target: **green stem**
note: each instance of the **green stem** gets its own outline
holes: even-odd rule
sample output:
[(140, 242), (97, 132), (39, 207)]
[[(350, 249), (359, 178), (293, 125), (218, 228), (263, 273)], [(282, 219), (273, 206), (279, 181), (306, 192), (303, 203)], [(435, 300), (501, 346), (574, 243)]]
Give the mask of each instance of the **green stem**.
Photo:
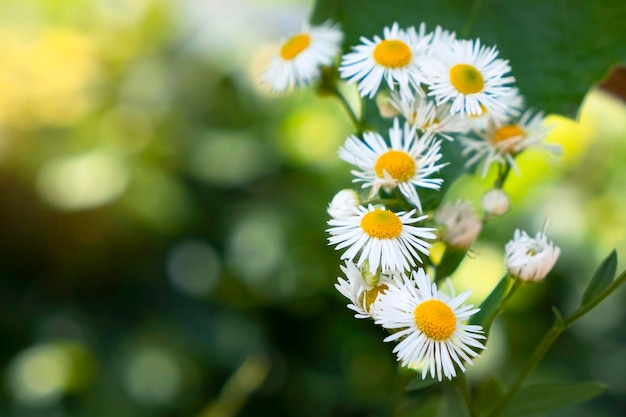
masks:
[(504, 167), (500, 170), (498, 177), (494, 184), (494, 188), (502, 189), (511, 169), (510, 165), (507, 162)]
[(626, 271), (623, 271), (615, 280), (593, 299), (565, 319), (560, 318), (558, 315), (555, 323), (549, 331), (545, 335), (527, 361), (524, 367), (508, 391), (496, 405), (489, 417), (498, 417), (509, 402), (521, 387), (526, 378), (538, 364), (561, 333), (591, 310), (613, 292), (626, 281)]
[(334, 95), (338, 98), (341, 103), (346, 110), (351, 121), (359, 134), (362, 132), (362, 124), (361, 120), (357, 116), (344, 95), (335, 87), (332, 91)]

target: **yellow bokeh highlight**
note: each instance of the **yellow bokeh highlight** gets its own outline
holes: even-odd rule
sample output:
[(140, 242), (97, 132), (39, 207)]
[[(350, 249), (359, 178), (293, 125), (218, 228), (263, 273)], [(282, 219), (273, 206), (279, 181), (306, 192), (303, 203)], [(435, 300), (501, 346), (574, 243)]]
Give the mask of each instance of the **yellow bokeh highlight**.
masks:
[(8, 27), (0, 27), (0, 48), (3, 58), (0, 62), (0, 123), (9, 126), (21, 128), (35, 127), (39, 125), (71, 125), (88, 108), (90, 97), (88, 87), (95, 80), (97, 73), (96, 49), (89, 37), (68, 28), (50, 28), (34, 33), (21, 32)]

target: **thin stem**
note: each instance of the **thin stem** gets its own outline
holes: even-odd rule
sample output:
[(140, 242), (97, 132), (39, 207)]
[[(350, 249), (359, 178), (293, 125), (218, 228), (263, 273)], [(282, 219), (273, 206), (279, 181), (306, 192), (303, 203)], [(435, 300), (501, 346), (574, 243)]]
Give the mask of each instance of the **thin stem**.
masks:
[(502, 189), (511, 169), (511, 166), (507, 163), (506, 163), (503, 169), (500, 170), (498, 177), (494, 184), (494, 188)]
[(623, 271), (615, 280), (593, 299), (565, 319), (562, 319), (557, 316), (557, 320), (550, 330), (546, 333), (525, 365), (513, 384), (497, 404), (489, 417), (497, 417), (517, 392), (526, 378), (538, 364), (561, 333), (591, 310), (626, 281), (626, 271)]
[(531, 356), (527, 361), (524, 367), (508, 391), (500, 400), (496, 405), (489, 417), (498, 417), (502, 411), (509, 402), (515, 395), (528, 375), (532, 372), (545, 355), (554, 342), (565, 328), (562, 324), (555, 324), (543, 338)]
[(333, 89), (333, 93), (340, 101), (343, 106), (346, 110), (351, 121), (355, 127), (358, 133), (362, 133), (362, 124), (360, 120), (357, 116), (344, 95), (335, 87)]

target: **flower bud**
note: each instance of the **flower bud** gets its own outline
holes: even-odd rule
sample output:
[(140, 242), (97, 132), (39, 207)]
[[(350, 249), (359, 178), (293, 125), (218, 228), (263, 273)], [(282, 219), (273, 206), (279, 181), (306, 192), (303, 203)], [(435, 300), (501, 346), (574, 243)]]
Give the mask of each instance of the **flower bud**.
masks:
[(535, 238), (531, 238), (526, 232), (517, 229), (512, 240), (507, 243), (505, 247), (505, 261), (507, 270), (512, 277), (525, 281), (538, 281), (543, 280), (553, 267), (557, 260), (560, 254), (560, 248), (553, 245), (553, 243), (548, 241), (546, 235), (542, 232), (536, 234)]
[(478, 236), (482, 228), (482, 223), (475, 213), (472, 204), (465, 202), (458, 202), (453, 204), (447, 204), (441, 207), (436, 213), (434, 218), (437, 223), (443, 226), (441, 233), (442, 240), (449, 245), (456, 248), (468, 248), (475, 240)]
[(360, 203), (360, 199), (356, 191), (349, 189), (345, 189), (338, 192), (333, 198), (328, 207), (327, 212), (332, 218), (336, 219), (349, 217), (357, 215), (356, 209)]
[(482, 198), (482, 207), (487, 215), (492, 216), (500, 216), (504, 214), (509, 210), (511, 202), (509, 197), (506, 192), (501, 189), (494, 188), (485, 193)]

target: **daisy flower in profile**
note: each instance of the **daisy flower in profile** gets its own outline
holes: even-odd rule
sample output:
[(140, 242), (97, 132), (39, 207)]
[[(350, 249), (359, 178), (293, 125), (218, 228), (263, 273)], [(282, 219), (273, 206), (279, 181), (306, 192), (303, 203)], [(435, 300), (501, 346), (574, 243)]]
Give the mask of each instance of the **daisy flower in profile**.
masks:
[(464, 148), (463, 155), (473, 154), (464, 165), (468, 167), (482, 160), (481, 176), (485, 176), (492, 163), (508, 164), (518, 175), (520, 171), (514, 159), (521, 152), (530, 147), (539, 146), (556, 155), (561, 155), (561, 146), (544, 144), (543, 142), (549, 130), (549, 126), (545, 125), (542, 111), (535, 113), (528, 109), (517, 122), (501, 125), (490, 125), (488, 129), (477, 133), (477, 138), (463, 136), (459, 138)]
[(352, 47), (353, 51), (343, 56), (339, 70), (341, 78), (346, 79), (348, 83), (358, 83), (358, 89), (362, 97), (374, 98), (379, 89), (381, 82), (385, 80), (389, 88), (394, 91), (397, 85), (402, 96), (408, 97), (414, 94), (413, 90), (422, 91), (420, 85), (425, 80), (419, 65), (429, 44), (431, 35), (425, 33), (425, 25), (421, 23), (419, 33), (412, 27), (406, 30), (400, 29), (397, 22), (390, 27), (385, 27), (383, 31), (383, 38), (374, 35), (373, 41), (364, 37), (360, 38), (361, 44)]
[(543, 280), (553, 267), (557, 260), (560, 254), (560, 248), (553, 245), (553, 243), (548, 241), (545, 231), (537, 233), (533, 239), (525, 232), (518, 229), (514, 232), (514, 238), (505, 245), (505, 262), (507, 270), (512, 277), (525, 281), (538, 281)]
[(355, 260), (358, 256), (357, 267), (361, 267), (367, 260), (371, 274), (377, 274), (380, 266), (382, 273), (407, 270), (412, 266), (416, 266), (416, 259), (421, 262), (419, 252), (428, 257), (431, 244), (423, 239), (435, 239), (436, 235), (432, 232), (434, 228), (417, 227), (412, 225), (423, 220), (428, 216), (412, 217), (416, 210), (395, 213), (384, 208), (378, 208), (371, 205), (367, 207), (359, 206), (356, 216), (328, 220), (329, 227), (326, 231), (331, 235), (328, 239), (330, 245), (336, 245), (336, 250), (346, 249), (340, 259)]
[(375, 195), (381, 187), (387, 192), (397, 187), (410, 203), (416, 206), (421, 213), (421, 204), (416, 187), (439, 189), (443, 182), (442, 178), (430, 178), (431, 175), (439, 171), (446, 164), (436, 164), (442, 157), (441, 150), (441, 142), (436, 140), (432, 134), (428, 133), (418, 137), (415, 127), (406, 122), (401, 130), (397, 117), (389, 132), (390, 146), (388, 146), (382, 136), (375, 132), (364, 132), (362, 140), (354, 136), (349, 136), (344, 145), (339, 151), (339, 157), (345, 161), (359, 167), (351, 172), (356, 176), (353, 182), (363, 182), (362, 188), (372, 187), (370, 195)]
[(280, 52), (272, 58), (268, 67), (264, 73), (262, 79), (275, 92), (281, 93), (297, 87), (302, 87), (318, 79), (321, 72), (320, 67), (332, 65), (335, 57), (339, 55), (341, 44), (343, 40), (343, 31), (328, 22), (319, 26), (303, 25), (301, 31), (282, 42)]
[(416, 94), (408, 99), (402, 97), (395, 91), (390, 94), (389, 101), (390, 105), (412, 125), (414, 125), (422, 132), (431, 132), (439, 135), (445, 139), (452, 141), (455, 139), (448, 134), (466, 132), (470, 127), (466, 119), (462, 118), (457, 114), (450, 113), (450, 105), (446, 103), (437, 106), (434, 101), (420, 94)]
[(511, 69), (507, 61), (497, 58), (498, 52), (495, 47), (488, 48), (480, 45), (480, 41), (459, 40), (443, 37), (439, 37), (431, 46), (432, 58), (423, 62), (422, 68), (427, 77), (428, 95), (434, 97), (438, 105), (445, 102), (451, 102), (450, 112), (463, 116), (482, 114), (483, 108), (489, 111), (501, 111), (506, 109), (506, 104), (499, 99), (511, 89), (506, 84), (514, 82), (514, 76), (505, 76)]
[(376, 302), (385, 291), (391, 286), (397, 286), (401, 284), (401, 279), (400, 275), (394, 273), (390, 274), (371, 274), (367, 262), (362, 268), (358, 268), (352, 261), (346, 261), (344, 266), (339, 266), (347, 279), (337, 278), (338, 282), (334, 287), (351, 302), (346, 306), (355, 312), (355, 318), (375, 318), (376, 314)]
[(376, 303), (377, 314), (376, 323), (394, 332), (383, 340), (387, 342), (399, 342), (393, 350), (402, 366), (414, 368), (422, 367), (422, 379), (428, 375), (441, 381), (443, 376), (450, 379), (456, 376), (457, 367), (465, 372), (464, 362), (472, 363), (471, 359), (478, 356), (474, 349), (486, 349), (479, 339), (485, 339), (482, 326), (463, 324), (467, 319), (480, 310), (470, 305), (463, 305), (472, 291), (465, 292), (457, 296), (450, 296), (438, 290), (435, 283), (431, 283), (428, 275), (421, 268), (412, 274), (412, 279), (405, 279), (402, 286), (389, 287)]

